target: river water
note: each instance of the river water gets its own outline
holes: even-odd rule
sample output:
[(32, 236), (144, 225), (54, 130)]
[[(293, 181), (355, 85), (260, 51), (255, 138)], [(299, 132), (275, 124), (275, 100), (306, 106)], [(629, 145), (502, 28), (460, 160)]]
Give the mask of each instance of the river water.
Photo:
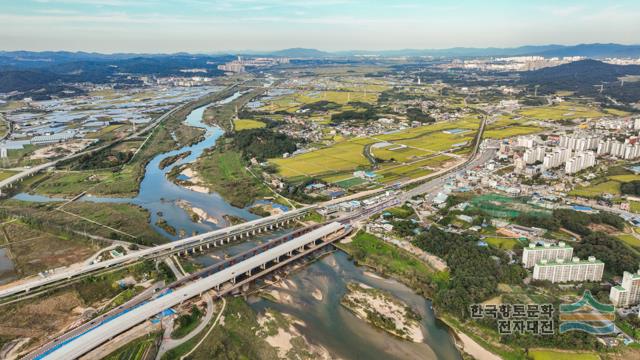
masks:
[[(133, 198), (121, 198), (86, 196), (82, 197), (79, 201), (115, 203), (129, 203), (141, 206), (151, 212), (150, 224), (156, 231), (173, 240), (177, 240), (180, 234), (172, 235), (155, 224), (160, 215), (172, 226), (177, 230), (183, 230), (188, 235), (205, 232), (217, 229), (222, 225), (227, 224), (222, 215), (232, 215), (249, 221), (258, 218), (246, 209), (237, 208), (228, 204), (218, 193), (203, 193), (190, 190), (176, 184), (168, 179), (167, 175), (174, 167), (194, 162), (201, 155), (203, 151), (214, 146), (218, 138), (225, 133), (221, 128), (203, 123), (203, 114), (207, 107), (229, 103), (243, 94), (238, 91), (229, 97), (214, 104), (207, 105), (194, 109), (186, 118), (185, 123), (191, 126), (204, 129), (205, 133), (203, 140), (195, 144), (157, 155), (146, 166), (145, 175), (141, 183), (138, 195)], [(189, 202), (193, 207), (205, 210), (211, 217), (216, 218), (215, 222), (205, 221), (201, 223), (193, 221), (188, 213), (176, 203), (180, 200)], [(18, 200), (42, 202), (55, 201), (66, 201), (63, 199), (24, 193), (20, 193), (13, 197)], [(166, 158), (182, 153), (187, 151), (191, 151), (190, 155), (160, 170), (159, 164)]]
[(15, 269), (13, 261), (9, 257), (8, 250), (4, 248), (0, 248), (0, 285), (7, 283), (16, 279)]
[[(294, 283), (287, 289), (279, 289), (279, 292), (287, 294), (286, 301), (277, 303), (261, 298), (250, 298), (250, 305), (257, 311), (273, 308), (303, 321), (305, 325), (297, 327), (311, 342), (321, 345), (328, 349), (334, 358), (353, 359), (461, 359), (460, 354), (446, 325), (435, 318), (430, 302), (407, 287), (397, 281), (378, 277), (353, 264), (345, 253), (337, 251), (287, 277)], [(413, 308), (422, 316), (421, 325), (425, 338), (423, 343), (414, 343), (397, 338), (357, 318), (340, 304), (340, 300), (347, 291), (347, 283), (355, 281), (387, 291)], [(322, 300), (318, 300), (312, 295), (317, 288), (323, 295)]]
[[(273, 308), (284, 313), (290, 314), (304, 322), (305, 326), (299, 329), (309, 340), (327, 348), (333, 356), (346, 359), (448, 359), (457, 360), (462, 359), (446, 326), (435, 318), (429, 301), (398, 282), (369, 275), (361, 268), (354, 265), (344, 253), (337, 251), (287, 277), (296, 285), (289, 290), (282, 290), (290, 296), (286, 303), (276, 303), (260, 298), (249, 298), (250, 304), (255, 311), (263, 311), (267, 308)], [(213, 104), (196, 108), (186, 117), (185, 124), (204, 129), (206, 133), (203, 140), (195, 144), (155, 156), (147, 165), (138, 196), (131, 198), (113, 198), (86, 196), (78, 201), (121, 203), (132, 203), (148, 209), (151, 215), (150, 223), (158, 232), (171, 239), (178, 239), (154, 224), (160, 215), (175, 229), (184, 229), (187, 234), (213, 230), (226, 223), (222, 215), (232, 215), (248, 220), (258, 218), (247, 210), (231, 206), (218, 194), (196, 192), (177, 185), (168, 179), (167, 175), (174, 167), (193, 162), (207, 149), (213, 147), (217, 139), (224, 134), (222, 129), (202, 123), (205, 109)], [(353, 280), (389, 292), (409, 305), (422, 315), (422, 326), (425, 339), (423, 343), (415, 343), (399, 339), (360, 320), (340, 305), (340, 300), (347, 290), (346, 285)], [(238, 244), (227, 246), (196, 258), (202, 265), (210, 265), (246, 250), (281, 233), (275, 233), (261, 238)], [(185, 200), (216, 218), (218, 224), (210, 222), (194, 223), (188, 213), (175, 203), (179, 200)], [(21, 193), (15, 199), (27, 201), (65, 201), (64, 199)], [(158, 168), (160, 163), (165, 158), (179, 154), (191, 150), (190, 155), (163, 169)], [(9, 274), (13, 268), (10, 261), (0, 250), (0, 273)], [(311, 295), (317, 288), (323, 293), (323, 301), (318, 301)], [(242, 94), (237, 93), (217, 104), (231, 102)]]

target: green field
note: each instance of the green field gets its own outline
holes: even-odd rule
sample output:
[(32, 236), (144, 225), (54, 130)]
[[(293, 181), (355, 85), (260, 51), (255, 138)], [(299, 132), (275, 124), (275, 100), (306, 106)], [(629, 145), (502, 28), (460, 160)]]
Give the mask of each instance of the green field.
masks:
[(640, 180), (640, 175), (630, 174), (626, 174), (628, 175), (619, 175), (609, 176), (608, 179), (620, 182), (628, 182)]
[(486, 138), (502, 139), (516, 136), (525, 135), (541, 132), (542, 128), (530, 126), (510, 126), (502, 129), (487, 130), (484, 132), (483, 137)]
[(250, 129), (261, 128), (265, 127), (267, 125), (265, 123), (260, 121), (249, 119), (235, 119), (234, 122), (234, 127), (236, 131), (246, 130)]
[(597, 197), (601, 196), (606, 193), (614, 195), (620, 195), (620, 183), (616, 181), (606, 181), (601, 183), (584, 187), (580, 187), (573, 190), (569, 192), (569, 195), (591, 198)]
[[(351, 90), (343, 91), (298, 91), (294, 94), (284, 95), (276, 98), (270, 101), (258, 110), (270, 112), (286, 111), (292, 113), (300, 109), (303, 105), (321, 101), (330, 101), (341, 105), (345, 105), (349, 102), (358, 102), (375, 103), (378, 98), (378, 94), (377, 90), (382, 88), (378, 86), (363, 88), (362, 91), (355, 91)], [(343, 107), (342, 110), (348, 110), (350, 107)]]
[(483, 240), (486, 242), (491, 246), (505, 250), (511, 250), (518, 244), (520, 244), (519, 240), (515, 238), (506, 238), (492, 237), (488, 237)]
[(537, 360), (599, 360), (600, 356), (595, 353), (563, 352), (559, 351), (547, 350), (529, 350), (528, 354), (530, 359)]
[(630, 113), (625, 111), (611, 108), (605, 108), (604, 111), (605, 112), (612, 115), (617, 116), (623, 117), (631, 115), (630, 114)]
[(518, 112), (521, 115), (530, 118), (553, 121), (564, 120), (571, 120), (581, 118), (600, 118), (608, 115), (595, 108), (588, 106), (572, 103), (562, 103), (557, 105), (536, 107), (524, 109)]
[(205, 152), (193, 166), (209, 188), (218, 193), (233, 205), (238, 207), (242, 207), (246, 206), (256, 198), (262, 195), (266, 195), (266, 190), (264, 185), (251, 175), (244, 165), (245, 163), (240, 153), (229, 149), (222, 151), (216, 149)]
[(342, 243), (338, 246), (344, 249), (357, 260), (368, 266), (375, 268), (378, 273), (385, 274), (395, 275), (408, 281), (414, 281), (421, 282), (431, 277), (434, 273), (432, 269), (406, 251), (384, 241), (371, 234), (361, 231), (353, 237), (352, 242), (346, 243)]
[(105, 357), (105, 360), (143, 360), (148, 351), (153, 347), (156, 340), (161, 334), (152, 333), (141, 337), (132, 341), (126, 345)]
[[(437, 156), (437, 152), (449, 150), (456, 144), (469, 144), (474, 137), (479, 123), (476, 118), (471, 117), (452, 122), (443, 122), (366, 138), (360, 137), (338, 142), (330, 146), (289, 158), (275, 159), (269, 161), (277, 166), (279, 175), (290, 179), (310, 177), (320, 177), (326, 180), (341, 180), (347, 177), (355, 170), (369, 168), (371, 164), (364, 154), (365, 146), (388, 141), (390, 145), (379, 148), (370, 148), (371, 153), (375, 158), (386, 161), (376, 173), (383, 176), (385, 183), (403, 177), (413, 178), (429, 174), (432, 170), (424, 167), (438, 167), (441, 163), (450, 159)], [(456, 134), (450, 134), (442, 131), (452, 129), (469, 130)], [(424, 163), (417, 163), (421, 159)]]
[(526, 117), (542, 120), (549, 120), (553, 121), (562, 120), (570, 120), (582, 118), (599, 118), (607, 115), (599, 110), (589, 106), (567, 102), (549, 106), (541, 106), (524, 109), (519, 111), (519, 114)]
[(637, 238), (631, 234), (627, 234), (621, 233), (623, 234), (617, 234), (616, 237), (628, 245), (629, 245), (640, 250), (640, 239)]
[(16, 174), (16, 172), (8, 170), (0, 170), (0, 181), (3, 180), (4, 180)]

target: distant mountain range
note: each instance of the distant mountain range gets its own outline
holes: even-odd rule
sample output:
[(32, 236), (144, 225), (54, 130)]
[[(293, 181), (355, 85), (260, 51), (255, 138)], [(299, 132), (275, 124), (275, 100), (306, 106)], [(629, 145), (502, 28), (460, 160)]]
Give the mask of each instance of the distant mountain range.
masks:
[(622, 79), (626, 76), (640, 77), (640, 65), (614, 65), (590, 59), (573, 62), (553, 67), (549, 67), (537, 70), (520, 73), (520, 82), (525, 85), (539, 87), (538, 94), (551, 94), (561, 90), (569, 90), (578, 95), (589, 96), (600, 98), (609, 96), (625, 103), (634, 103), (640, 101), (640, 82), (631, 80), (623, 83)]
[(178, 58), (193, 57), (227, 56), (232, 55), (285, 57), (294, 58), (330, 58), (364, 56), (399, 57), (417, 57), (422, 56), (445, 57), (486, 57), (509, 56), (527, 56), (532, 55), (548, 57), (580, 56), (599, 59), (609, 57), (640, 57), (640, 45), (603, 44), (593, 43), (594, 44), (525, 46), (510, 48), (476, 48), (458, 47), (443, 49), (410, 49), (373, 51), (369, 50), (356, 50), (329, 52), (310, 48), (292, 48), (274, 51), (254, 51), (250, 50), (218, 52), (210, 54), (190, 54), (186, 53), (166, 54), (142, 54), (128, 53), (106, 54), (83, 52), (53, 51), (38, 52), (22, 51), (0, 51), (0, 66), (40, 67), (56, 63), (63, 63), (73, 61), (104, 61), (123, 60), (137, 58), (161, 58), (174, 57)]
[(622, 57), (640, 57), (640, 45), (601, 44), (560, 45), (524, 46), (512, 48), (468, 48), (460, 47), (444, 49), (412, 49), (372, 51), (368, 50), (356, 50), (333, 52), (326, 52), (315, 49), (297, 48), (286, 49), (272, 52), (246, 52), (247, 55), (262, 55), (279, 56), (295, 58), (323, 58), (365, 56), (398, 57), (413, 57), (422, 56), (445, 57), (474, 57), (517, 56), (528, 56), (532, 55), (550, 57), (581, 56), (591, 58)]

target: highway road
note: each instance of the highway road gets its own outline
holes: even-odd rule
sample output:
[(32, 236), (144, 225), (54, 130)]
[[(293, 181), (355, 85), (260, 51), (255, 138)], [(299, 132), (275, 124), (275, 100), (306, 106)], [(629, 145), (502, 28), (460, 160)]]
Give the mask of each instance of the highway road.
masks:
[[(387, 188), (383, 188), (362, 192), (333, 200), (317, 205), (312, 205), (294, 210), (281, 214), (259, 219), (168, 243), (130, 253), (121, 257), (52, 274), (43, 278), (24, 282), (10, 287), (0, 288), (0, 299), (11, 296), (37, 288), (105, 269), (120, 266), (146, 258), (153, 258), (206, 242), (211, 239), (224, 237), (247, 231), (285, 219), (294, 217), (321, 206), (327, 206), (335, 203), (372, 196), (384, 192)], [(454, 167), (422, 178), (410, 180), (400, 185), (403, 187), (421, 182), (428, 178), (432, 179), (402, 194), (394, 204), (408, 200), (414, 196), (433, 192), (446, 183), (448, 175), (454, 172), (474, 167), (484, 163), (495, 155), (495, 149), (485, 147), (481, 154), (477, 156), (481, 143), (481, 138), (487, 121), (483, 119), (477, 134), (473, 151), (468, 160)], [(154, 126), (150, 125), (132, 136), (138, 136)], [(177, 109), (176, 108), (156, 120), (156, 124)]]
[(171, 242), (129, 253), (120, 257), (96, 263), (73, 268), (41, 278), (21, 283), (13, 286), (0, 289), (0, 298), (11, 296), (16, 294), (47, 285), (66, 280), (96, 271), (123, 265), (146, 258), (152, 258), (160, 256), (203, 243), (216, 238), (224, 238), (265, 226), (282, 221), (300, 216), (315, 208), (315, 205), (297, 209), (288, 212), (254, 220)]
[(67, 332), (63, 335), (46, 344), (24, 357), (23, 360), (29, 359), (33, 359), (55, 347), (59, 344), (81, 335), (105, 321), (123, 312), (128, 311), (133, 308), (150, 299), (156, 292), (165, 286), (164, 281), (160, 281), (155, 283), (144, 291), (134, 297), (126, 303), (103, 314)]
[(207, 291), (233, 280), (238, 276), (242, 275), (271, 261), (325, 237), (344, 229), (344, 225), (333, 222), (256, 255), (239, 263), (230, 266), (218, 272), (198, 280), (133, 308), (90, 329), (75, 337), (69, 338), (42, 352), (31, 359), (69, 360), (77, 358), (94, 348), (136, 325), (156, 315), (164, 310), (177, 305), (191, 298), (202, 295)]

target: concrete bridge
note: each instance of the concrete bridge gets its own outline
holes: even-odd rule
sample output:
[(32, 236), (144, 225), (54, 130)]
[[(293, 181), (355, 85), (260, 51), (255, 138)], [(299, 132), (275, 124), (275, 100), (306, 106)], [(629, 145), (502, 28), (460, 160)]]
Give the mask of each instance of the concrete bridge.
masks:
[(54, 285), (74, 278), (110, 268), (120, 267), (140, 260), (164, 257), (174, 254), (184, 255), (200, 251), (237, 241), (247, 239), (291, 224), (297, 220), (302, 218), (316, 206), (303, 207), (280, 214), (254, 220), (175, 241), (129, 253), (120, 257), (63, 271), (33, 280), (24, 282), (14, 286), (0, 289), (0, 299), (28, 292), (41, 287)]
[(177, 305), (194, 297), (203, 295), (207, 291), (215, 289), (218, 297), (302, 257), (347, 235), (350, 228), (338, 222), (334, 222), (313, 229), (295, 238), (277, 243), (267, 247), (262, 246), (257, 248), (257, 253), (235, 263), (228, 263), (221, 269), (173, 290), (112, 317), (98, 322), (91, 328), (76, 336), (52, 342), (49, 346), (29, 355), (24, 359), (43, 359), (64, 360), (77, 358), (89, 351), (131, 328), (155, 316), (166, 309)]

